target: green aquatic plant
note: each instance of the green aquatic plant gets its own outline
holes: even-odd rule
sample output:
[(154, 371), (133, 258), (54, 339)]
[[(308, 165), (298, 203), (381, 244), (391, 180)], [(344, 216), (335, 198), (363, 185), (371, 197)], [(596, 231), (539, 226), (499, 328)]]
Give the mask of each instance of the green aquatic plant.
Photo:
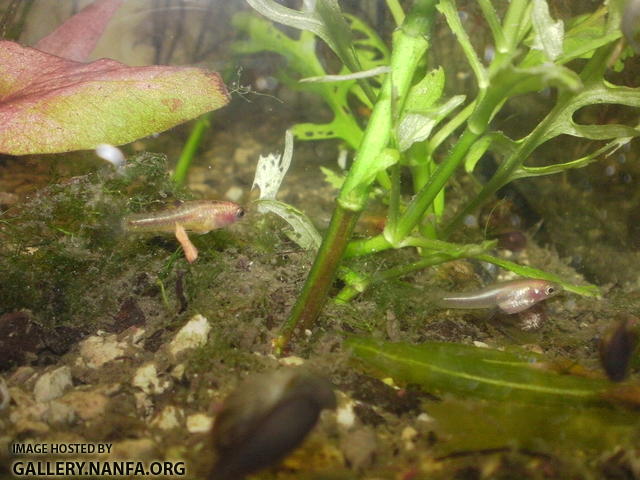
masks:
[(508, 351), (444, 342), (426, 342), (419, 345), (385, 342), (369, 338), (353, 336), (347, 339), (346, 344), (352, 351), (354, 357), (384, 375), (389, 376), (400, 382), (417, 384), (430, 393), (437, 394), (451, 393), (465, 397), (472, 397), (503, 401), (507, 400), (535, 404), (593, 405), (620, 404), (636, 407), (640, 401), (640, 385), (631, 383), (621, 386), (604, 378), (598, 373), (585, 370), (571, 361), (553, 361), (539, 354), (523, 351)]
[[(288, 35), (268, 21), (247, 13), (237, 14), (233, 23), (249, 37), (234, 47), (238, 53), (277, 52), (288, 61), (281, 77), (285, 85), (319, 95), (333, 112), (333, 120), (324, 124), (304, 123), (291, 127), (296, 140), (338, 139), (355, 152), (353, 162), (343, 179), (332, 218), (304, 287), (277, 343), (278, 350), (286, 346), (296, 328), (308, 328), (319, 314), (337, 273), (346, 284), (337, 299), (348, 300), (374, 283), (458, 258), (474, 258), (495, 264), (519, 274), (558, 282), (567, 290), (584, 295), (598, 295), (597, 287), (572, 285), (557, 276), (490, 255), (494, 243), (460, 244), (448, 241), (468, 215), (493, 196), (497, 190), (513, 180), (562, 172), (587, 165), (615, 151), (640, 133), (635, 126), (612, 124), (579, 124), (574, 117), (577, 111), (593, 105), (614, 104), (640, 108), (640, 89), (613, 84), (604, 77), (611, 66), (621, 67), (621, 3), (608, 2), (593, 12), (563, 21), (552, 19), (546, 0), (512, 0), (501, 16), (490, 0), (480, 0), (477, 5), (491, 33), (494, 54), (490, 60), (481, 61), (461, 20), (455, 0), (416, 0), (405, 15), (397, 1), (386, 1), (397, 24), (389, 49), (375, 31), (359, 19), (341, 12), (337, 0), (318, 0), (313, 10), (288, 9), (271, 0), (247, 0), (254, 9), (271, 20), (302, 31), (297, 39)], [(439, 14), (443, 17), (460, 46), (475, 81), (475, 97), (444, 94), (447, 72), (441, 67), (427, 68), (431, 27)], [(555, 103), (529, 132), (516, 139), (492, 128), (492, 121), (510, 98), (555, 89)], [(500, 162), (493, 176), (445, 218), (445, 188), (462, 167), (472, 176), (479, 158), (488, 151)], [(581, 158), (532, 167), (529, 161), (539, 147), (562, 134), (602, 143)], [(343, 260), (399, 248), (417, 248), (420, 259), (371, 275), (351, 270)], [(388, 207), (384, 231), (378, 235), (352, 241), (353, 230), (373, 191), (381, 192)], [(324, 41), (341, 61), (339, 76), (329, 75), (317, 53), (318, 40)], [(410, 174), (411, 195), (402, 195), (401, 180)], [(369, 117), (358, 116), (356, 105), (372, 111)]]

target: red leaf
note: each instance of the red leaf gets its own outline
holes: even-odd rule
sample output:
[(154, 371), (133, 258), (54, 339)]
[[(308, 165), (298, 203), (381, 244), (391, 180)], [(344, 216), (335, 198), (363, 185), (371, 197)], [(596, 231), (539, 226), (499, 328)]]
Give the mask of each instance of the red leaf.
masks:
[(79, 61), (86, 60), (97, 44), (111, 18), (124, 0), (97, 0), (66, 21), (53, 32), (39, 41), (35, 46), (38, 50), (72, 60)]
[(153, 133), (162, 131), (228, 103), (228, 93), (218, 74), (195, 68), (154, 66), (146, 67), (129, 67), (113, 60), (105, 59), (86, 64), (68, 60), (8, 41), (0, 41), (0, 152), (17, 155), (39, 153), (51, 153), (93, 148), (100, 143), (119, 145)]

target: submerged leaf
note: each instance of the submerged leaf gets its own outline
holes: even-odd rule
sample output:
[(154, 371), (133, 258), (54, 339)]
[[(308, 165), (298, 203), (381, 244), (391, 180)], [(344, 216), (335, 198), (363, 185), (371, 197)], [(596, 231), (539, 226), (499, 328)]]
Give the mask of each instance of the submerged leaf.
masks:
[(99, 144), (106, 143), (114, 145), (124, 144), (153, 133), (160, 132), (204, 113), (221, 107), (229, 101), (228, 94), (219, 74), (195, 68), (151, 66), (147, 67), (129, 67), (113, 60), (105, 59), (86, 64), (64, 59), (8, 41), (0, 41), (0, 152), (18, 155), (41, 153), (52, 153), (94, 148)]
[(38, 42), (35, 46), (38, 50), (70, 60), (85, 61), (92, 52), (103, 33), (110, 19), (120, 6), (124, 0), (97, 0), (66, 21), (53, 32)]
[(549, 60), (554, 61), (563, 53), (564, 25), (562, 20), (554, 21), (550, 15), (548, 6), (546, 0), (534, 0), (532, 12), (532, 25), (536, 35), (536, 44), (540, 46)]
[(430, 135), (433, 128), (437, 125), (454, 110), (465, 101), (465, 95), (456, 95), (451, 98), (441, 105), (434, 106), (423, 111), (412, 112), (410, 111), (403, 116), (397, 128), (398, 145), (401, 152), (405, 151), (411, 147), (414, 143), (426, 140)]
[(257, 200), (256, 202), (262, 211), (269, 211), (279, 216), (283, 219), (292, 227), (293, 231), (287, 233), (290, 239), (306, 250), (318, 250), (322, 239), (320, 235), (310, 220), (304, 213), (288, 204), (274, 200)]
[(463, 451), (487, 451), (491, 449), (526, 449), (555, 456), (568, 455), (567, 459), (575, 457), (577, 448), (581, 453), (575, 461), (583, 463), (585, 449), (608, 451), (612, 445), (635, 445), (637, 432), (640, 422), (633, 412), (613, 408), (558, 405), (536, 405), (528, 403), (481, 401), (477, 399), (463, 399), (450, 396), (439, 402), (429, 403), (428, 412), (435, 420), (434, 424), (436, 436), (445, 440), (433, 445), (438, 455), (448, 455)]
[(418, 345), (384, 342), (364, 337), (349, 337), (346, 342), (356, 357), (372, 367), (402, 382), (419, 384), (427, 391), (437, 394), (452, 393), (496, 400), (518, 401), (547, 404), (567, 403), (598, 404), (609, 402), (638, 404), (638, 386), (631, 385), (623, 391), (606, 380), (559, 373), (553, 369), (554, 365), (545, 360), (543, 356), (530, 353), (517, 353), (450, 343), (428, 342)]
[(260, 190), (260, 200), (271, 200), (275, 199), (281, 184), (290, 166), (293, 153), (293, 136), (290, 130), (287, 130), (285, 134), (285, 147), (282, 155), (271, 154), (259, 157), (258, 163), (252, 189), (257, 186)]

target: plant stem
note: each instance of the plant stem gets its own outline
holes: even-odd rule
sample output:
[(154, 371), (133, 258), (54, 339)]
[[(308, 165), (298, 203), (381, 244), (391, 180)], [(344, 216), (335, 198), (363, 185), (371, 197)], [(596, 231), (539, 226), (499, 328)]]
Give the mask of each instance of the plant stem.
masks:
[(175, 183), (179, 185), (183, 185), (186, 179), (190, 166), (200, 144), (205, 131), (210, 125), (210, 114), (205, 114), (197, 119), (192, 129), (188, 139), (181, 153), (172, 177)]
[(483, 132), (474, 133), (470, 129), (466, 129), (458, 141), (446, 160), (439, 165), (423, 189), (415, 197), (398, 223), (392, 243), (400, 242), (409, 234), (422, 218), (425, 212), (440, 191), (463, 160), (472, 144), (478, 139)]
[(304, 286), (288, 319), (281, 329), (278, 338), (273, 342), (277, 354), (281, 354), (288, 344), (296, 328), (306, 329), (313, 323), (325, 303), (328, 292), (335, 277), (338, 266), (360, 213), (345, 209), (338, 204), (335, 209), (327, 232), (320, 247)]
[(454, 259), (451, 255), (436, 253), (438, 254), (431, 254), (416, 262), (400, 265), (380, 273), (374, 275), (370, 277), (361, 279), (356, 286), (352, 285), (347, 285), (340, 291), (336, 297), (337, 303), (346, 303), (362, 292), (367, 288), (373, 284), (378, 283), (406, 275), (410, 273), (453, 260)]
[(287, 321), (283, 326), (274, 344), (277, 353), (281, 353), (287, 346), (294, 332), (299, 326), (304, 329), (309, 328), (321, 311), (341, 260), (360, 213), (365, 207), (374, 177), (370, 173), (382, 171), (377, 164), (389, 142), (394, 124), (393, 112), (400, 116), (417, 67), (429, 45), (427, 37), (434, 17), (437, 0), (416, 0), (403, 25), (394, 33), (394, 46), (391, 58), (391, 72), (385, 79), (358, 152), (341, 190), (331, 222), (302, 291)]

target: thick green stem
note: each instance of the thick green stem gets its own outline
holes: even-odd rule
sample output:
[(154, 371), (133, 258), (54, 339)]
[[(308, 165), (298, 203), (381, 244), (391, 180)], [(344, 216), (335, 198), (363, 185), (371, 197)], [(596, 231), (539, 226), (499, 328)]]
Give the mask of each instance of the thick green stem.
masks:
[(326, 300), (328, 292), (334, 279), (345, 248), (354, 228), (360, 213), (347, 210), (337, 204), (329, 228), (317, 254), (313, 265), (302, 291), (287, 321), (282, 328), (274, 346), (277, 353), (280, 354), (289, 342), (297, 327), (304, 329), (308, 328), (316, 319)]
[(302, 292), (297, 301), (275, 344), (275, 348), (278, 353), (285, 349), (297, 327), (309, 328), (321, 311), (358, 217), (367, 202), (369, 191), (377, 173), (383, 170), (379, 163), (389, 142), (395, 119), (392, 113), (401, 113), (417, 67), (428, 47), (427, 36), (434, 16), (436, 0), (416, 0), (403, 25), (394, 35), (394, 47), (391, 59), (391, 71), (382, 86), (380, 95), (375, 105), (361, 145), (340, 193), (330, 226), (317, 255)]

